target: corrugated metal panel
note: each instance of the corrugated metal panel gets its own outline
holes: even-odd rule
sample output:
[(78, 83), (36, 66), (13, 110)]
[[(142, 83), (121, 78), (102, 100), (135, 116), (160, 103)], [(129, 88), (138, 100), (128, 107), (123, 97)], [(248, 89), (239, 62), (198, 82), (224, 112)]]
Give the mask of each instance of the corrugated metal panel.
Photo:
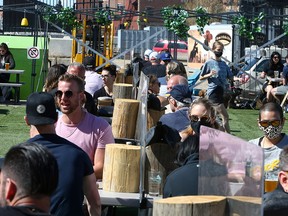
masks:
[[(134, 53), (138, 53), (142, 56), (145, 50), (149, 48), (149, 49), (153, 49), (152, 48), (157, 41), (161, 39), (167, 39), (168, 37), (168, 32), (167, 30), (162, 33), (161, 33), (150, 39), (148, 38), (151, 36), (167, 28), (163, 27), (147, 27), (143, 30), (118, 30), (118, 48), (120, 53), (121, 53), (130, 48), (138, 44), (140, 45), (135, 48), (134, 49)], [(145, 41), (144, 43), (140, 44), (140, 42), (142, 42)]]

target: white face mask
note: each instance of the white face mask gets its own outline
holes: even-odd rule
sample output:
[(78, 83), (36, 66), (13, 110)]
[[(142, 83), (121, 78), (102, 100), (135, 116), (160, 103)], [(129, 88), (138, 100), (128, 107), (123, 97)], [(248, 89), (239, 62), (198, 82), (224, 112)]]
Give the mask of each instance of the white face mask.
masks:
[(274, 139), (278, 138), (281, 134), (283, 127), (283, 125), (278, 125), (280, 126), (275, 127), (271, 125), (270, 125), (267, 127), (259, 126), (259, 129), (263, 131), (264, 132), (264, 136), (265, 136), (269, 139)]

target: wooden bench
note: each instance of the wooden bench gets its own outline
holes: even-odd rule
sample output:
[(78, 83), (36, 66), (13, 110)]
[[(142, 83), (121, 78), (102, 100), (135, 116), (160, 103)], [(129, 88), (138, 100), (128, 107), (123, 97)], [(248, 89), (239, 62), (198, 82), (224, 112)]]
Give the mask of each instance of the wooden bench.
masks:
[(14, 99), (15, 103), (19, 103), (20, 97), (20, 88), (23, 84), (24, 86), (24, 83), (8, 82), (9, 83), (0, 83), (0, 87), (13, 87), (15, 90)]
[(15, 74), (16, 76), (16, 80), (15, 82), (1, 83), (0, 82), (0, 87), (11, 87), (15, 88), (15, 90), (14, 99), (15, 103), (19, 103), (20, 97), (20, 87), (25, 83), (21, 83), (20, 80), (20, 75), (24, 73), (24, 70), (20, 70), (10, 69), (8, 70), (0, 69), (0, 75), (1, 73), (6, 74)]

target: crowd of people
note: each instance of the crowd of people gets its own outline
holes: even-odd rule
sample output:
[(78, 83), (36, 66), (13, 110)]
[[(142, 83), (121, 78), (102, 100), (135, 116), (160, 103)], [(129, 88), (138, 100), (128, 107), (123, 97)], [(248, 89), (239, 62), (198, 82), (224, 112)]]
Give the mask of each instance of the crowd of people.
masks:
[[(106, 144), (116, 143), (109, 122), (99, 116), (99, 97), (108, 97), (113, 99), (113, 85), (117, 76), (117, 69), (115, 65), (105, 66), (100, 74), (95, 71), (95, 58), (87, 55), (83, 60), (83, 64), (74, 62), (69, 65), (57, 64), (50, 67), (43, 88), (43, 92), (32, 93), (27, 99), (25, 121), (30, 128), (30, 138), (27, 142), (12, 147), (0, 161), (1, 172), (0, 177), (0, 214), (7, 215), (35, 215), (84, 216), (83, 203), (86, 196), (87, 211), (89, 215), (101, 215), (101, 203), (96, 181), (102, 179)], [(147, 48), (142, 58), (137, 59), (139, 72), (143, 72), (149, 78), (148, 91), (148, 108), (160, 111), (166, 110), (159, 120), (162, 124), (174, 129), (179, 133), (179, 139), (174, 150), (176, 156), (175, 161), (179, 167), (167, 175), (166, 180), (163, 184), (163, 197), (194, 195), (198, 195), (200, 130), (202, 126), (212, 128), (225, 133), (230, 133), (229, 116), (224, 103), (224, 93), (228, 84), (227, 80), (233, 80), (233, 74), (225, 62), (221, 58), (225, 46), (220, 42), (216, 41), (213, 45), (212, 49), (214, 56), (204, 64), (200, 76), (200, 80), (208, 80), (207, 94), (206, 98), (196, 98), (189, 87), (186, 70), (183, 64), (174, 59), (167, 49), (157, 53)], [(288, 209), (288, 205), (282, 201), (277, 202), (274, 200), (287, 199), (288, 136), (282, 132), (285, 121), (280, 103), (270, 101), (272, 96), (283, 95), (288, 90), (276, 86), (268, 80), (263, 87), (263, 91), (267, 92), (267, 102), (259, 109), (258, 125), (264, 136), (250, 141), (251, 145), (256, 145), (264, 149), (264, 179), (271, 179), (280, 181), (275, 192), (265, 193), (264, 205), (267, 215), (275, 212), (279, 215)], [(274, 77), (275, 70), (283, 71), (284, 86), (287, 82), (287, 66), (279, 65), (280, 54), (275, 52), (271, 57), (270, 68), (261, 75)], [(11, 69), (16, 66), (12, 56), (7, 46), (0, 44), (1, 59), (10, 62)], [(7, 57), (2, 57), (2, 53), (7, 53)]]

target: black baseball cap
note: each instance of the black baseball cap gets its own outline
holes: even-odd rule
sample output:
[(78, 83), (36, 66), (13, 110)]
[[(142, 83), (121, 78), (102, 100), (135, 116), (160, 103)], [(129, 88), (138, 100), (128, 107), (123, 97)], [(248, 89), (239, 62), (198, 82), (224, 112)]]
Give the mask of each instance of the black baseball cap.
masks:
[(87, 56), (85, 57), (84, 57), (83, 61), (83, 65), (87, 68), (95, 68), (96, 62), (95, 58), (92, 56)]
[(48, 93), (44, 92), (37, 92), (29, 95), (27, 100), (26, 107), (26, 116), (28, 120), (28, 123), (32, 125), (44, 125), (53, 124), (57, 121), (58, 115), (56, 111), (55, 101), (52, 95)]

